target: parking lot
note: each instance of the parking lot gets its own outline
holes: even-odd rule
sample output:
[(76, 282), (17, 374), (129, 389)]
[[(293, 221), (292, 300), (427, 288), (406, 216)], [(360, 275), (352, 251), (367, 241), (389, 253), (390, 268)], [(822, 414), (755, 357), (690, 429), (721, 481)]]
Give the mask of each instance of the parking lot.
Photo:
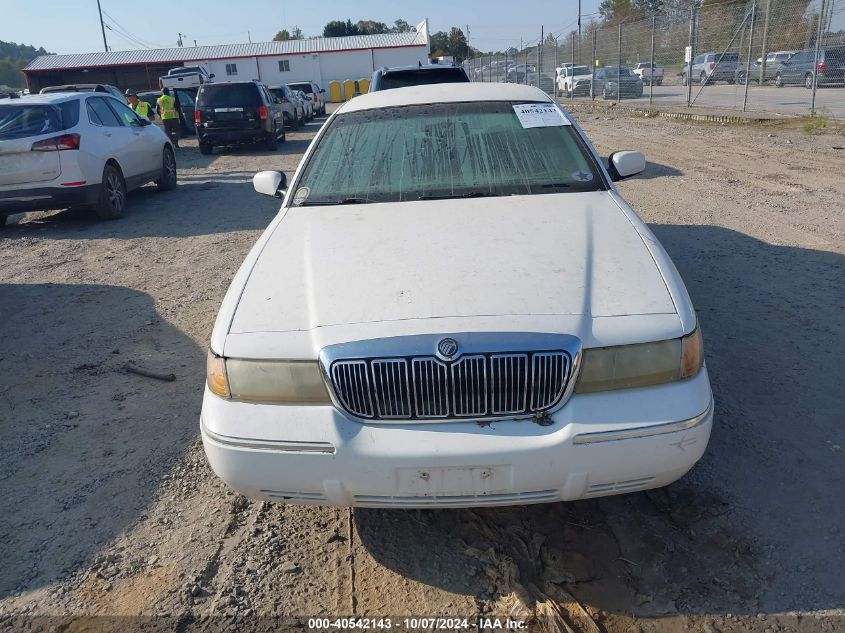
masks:
[[(372, 616), (493, 614), (536, 617), (545, 630), (622, 632), (841, 631), (845, 626), (845, 505), (845, 431), (842, 396), (845, 379), (845, 224), (841, 134), (808, 135), (795, 126), (714, 126), (626, 116), (611, 110), (576, 115), (603, 155), (618, 149), (641, 149), (649, 161), (643, 175), (618, 184), (623, 195), (649, 224), (679, 268), (698, 311), (716, 403), (716, 421), (709, 449), (691, 473), (666, 489), (574, 503), (469, 510), (399, 511), (301, 507), (252, 502), (233, 494), (209, 471), (199, 439), (198, 424), (208, 337), (222, 297), (244, 256), (278, 210), (279, 201), (253, 193), (250, 177), (261, 168), (293, 172), (322, 118), (290, 134), (275, 153), (247, 148), (201, 156), (193, 139), (178, 152), (179, 188), (166, 193), (149, 186), (130, 194), (126, 217), (107, 223), (82, 210), (25, 214), (0, 234), (0, 319), (7, 333), (0, 355), (0, 489), (6, 507), (0, 519), (0, 625), (11, 627), (26, 617), (143, 615), (159, 627), (179, 631), (249, 618), (355, 614)], [(126, 372), (127, 364), (176, 377), (171, 382)], [(714, 86), (705, 92), (735, 99), (741, 86)], [(683, 89), (665, 85), (654, 89), (669, 98)], [(63, 630), (87, 630), (84, 617)], [(842, 91), (823, 90), (819, 97), (835, 99)], [(804, 88), (785, 88), (784, 99)]]
[[(771, 85), (757, 86), (751, 84), (748, 88), (747, 112), (759, 112), (778, 113), (783, 116), (810, 116), (811, 92), (802, 86), (787, 86), (780, 88)], [(705, 107), (717, 110), (742, 110), (745, 94), (745, 86), (740, 84), (717, 83), (703, 87), (697, 83), (692, 86), (691, 98), (693, 107)], [(845, 121), (845, 88), (839, 86), (819, 87), (816, 96), (816, 109), (819, 116)], [(682, 108), (686, 106), (688, 89), (675, 78), (677, 85), (669, 85), (670, 78), (666, 77), (667, 84), (653, 87), (653, 104), (658, 107)], [(629, 103), (641, 107), (648, 107), (650, 86), (645, 85), (643, 97), (635, 99), (624, 99), (623, 103)], [(590, 98), (578, 96), (575, 101), (585, 100)]]

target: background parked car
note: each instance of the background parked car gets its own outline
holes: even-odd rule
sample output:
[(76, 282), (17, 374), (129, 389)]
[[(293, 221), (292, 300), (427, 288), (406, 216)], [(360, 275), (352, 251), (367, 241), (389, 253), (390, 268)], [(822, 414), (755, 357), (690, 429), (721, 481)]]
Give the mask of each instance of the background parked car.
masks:
[(506, 82), (511, 83), (524, 83), (528, 74), (536, 72), (536, 66), (532, 64), (514, 64), (508, 68), (505, 79)]
[[(764, 76), (764, 81), (773, 81), (781, 67), (782, 63), (786, 61), (794, 55), (796, 51), (779, 51), (775, 52), (770, 52), (766, 57), (766, 64)], [(758, 81), (762, 64), (762, 58), (758, 58), (751, 65), (750, 71), (752, 82)], [(737, 82), (743, 84), (746, 82), (746, 67), (739, 63), (736, 73)]]
[(662, 85), (664, 70), (663, 68), (653, 64), (650, 62), (642, 62), (637, 64), (632, 71), (645, 84), (651, 84), (652, 82), (656, 85)]
[(126, 104), (128, 103), (123, 93), (115, 86), (107, 84), (71, 84), (67, 85), (61, 85), (46, 87), (41, 89), (40, 94), (46, 94), (60, 92), (102, 92), (107, 93)]
[(182, 76), (187, 75), (197, 75), (201, 84), (211, 81), (215, 76), (213, 73), (209, 74), (205, 68), (201, 66), (183, 66), (170, 69), (167, 74), (168, 77)]
[(779, 87), (786, 85), (803, 85), (810, 90), (813, 85), (813, 77), (816, 76), (816, 85), (821, 86), (845, 83), (845, 45), (820, 47), (817, 64), (814, 49), (807, 49), (799, 51), (789, 59), (781, 64), (775, 76), (775, 85)]
[(587, 66), (570, 66), (557, 68), (557, 95), (570, 97), (577, 95), (589, 95), (592, 76), (591, 69)]
[(643, 83), (628, 67), (606, 66), (595, 70), (593, 89), (592, 95), (596, 96), (601, 95), (604, 99), (619, 98), (638, 98), (643, 96)]
[(318, 85), (312, 81), (289, 83), (289, 87), (296, 90), (300, 90), (311, 100), (315, 113), (320, 116), (325, 115), (325, 89), (320, 89)]
[(691, 73), (689, 69), (689, 64), (685, 65), (682, 71), (683, 85), (687, 85), (690, 76), (696, 81), (704, 85), (718, 81), (725, 81), (731, 84), (735, 83), (736, 73), (740, 63), (739, 53), (725, 52), (708, 52), (698, 55), (693, 59)]
[(310, 121), (314, 119), (315, 113), (311, 99), (301, 90), (294, 90), (294, 92), (300, 99), (303, 105), (305, 112), (305, 120)]
[(416, 85), (422, 85), (440, 83), (459, 83), (470, 82), (466, 72), (462, 67), (449, 64), (434, 64), (422, 66), (410, 66), (389, 68), (385, 67), (379, 69), (374, 72), (369, 87), (370, 92)]
[[(179, 115), (180, 126), (180, 130), (183, 135), (195, 135), (195, 130), (194, 113), (197, 89), (180, 89), (171, 89), (171, 93), (176, 99), (176, 108)], [(138, 98), (148, 103), (156, 113), (156, 118), (154, 123), (160, 126), (162, 125), (160, 114), (157, 109), (157, 100), (163, 93), (159, 90), (154, 91), (146, 91), (137, 93)]]
[(154, 180), (161, 190), (173, 189), (177, 182), (175, 154), (168, 138), (161, 130), (109, 94), (89, 93), (49, 93), (0, 103), (0, 226), (10, 214), (80, 205), (93, 207), (100, 218), (109, 219), (121, 217), (125, 210), (128, 191)]
[(269, 92), (279, 101), (283, 111), (285, 125), (293, 129), (297, 129), (304, 121), (304, 106), (299, 99), (287, 85), (280, 85), (276, 86), (268, 86)]
[(263, 83), (256, 81), (213, 83), (203, 84), (198, 93), (195, 110), (195, 123), (200, 152), (204, 154), (212, 154), (214, 145), (231, 145), (247, 143), (261, 143), (267, 150), (274, 151), (279, 141), (285, 141), (284, 122), (282, 106), (267, 90)]

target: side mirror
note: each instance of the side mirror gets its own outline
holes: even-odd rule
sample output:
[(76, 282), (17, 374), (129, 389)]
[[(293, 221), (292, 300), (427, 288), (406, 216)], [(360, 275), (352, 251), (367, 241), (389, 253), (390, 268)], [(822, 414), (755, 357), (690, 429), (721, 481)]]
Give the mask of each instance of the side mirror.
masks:
[(320, 92), (320, 93), (324, 94), (326, 92), (325, 89), (321, 89)]
[(148, 119), (144, 117), (139, 117), (139, 120), (142, 127), (146, 126), (151, 125), (151, 121)]
[(282, 198), (286, 192), (287, 184), (287, 179), (284, 173), (277, 171), (262, 171), (255, 174), (253, 178), (253, 184), (255, 191), (261, 194)]
[(646, 168), (646, 161), (644, 156), (641, 152), (635, 151), (619, 151), (611, 154), (608, 158), (608, 170), (613, 181), (618, 181), (640, 173)]
[(211, 79), (215, 78), (215, 74), (213, 73), (209, 75), (210, 80)]

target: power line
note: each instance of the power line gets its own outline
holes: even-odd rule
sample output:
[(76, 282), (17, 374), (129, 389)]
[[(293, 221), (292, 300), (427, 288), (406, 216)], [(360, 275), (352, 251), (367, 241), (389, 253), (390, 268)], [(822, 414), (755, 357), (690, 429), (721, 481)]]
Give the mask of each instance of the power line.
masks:
[(114, 28), (131, 39), (137, 41), (138, 44), (146, 48), (162, 48), (161, 46), (155, 43), (148, 42), (140, 37), (131, 32), (127, 29), (116, 19), (105, 10), (101, 11), (111, 22)]

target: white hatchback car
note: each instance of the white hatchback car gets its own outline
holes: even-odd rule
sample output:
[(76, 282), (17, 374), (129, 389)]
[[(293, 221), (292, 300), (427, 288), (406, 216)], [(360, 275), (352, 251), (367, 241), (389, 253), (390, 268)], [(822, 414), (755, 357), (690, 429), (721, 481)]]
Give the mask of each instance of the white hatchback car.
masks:
[(173, 189), (177, 183), (176, 161), (172, 144), (162, 131), (117, 99), (105, 93), (51, 93), (0, 102), (0, 225), (4, 224), (8, 215), (30, 211), (79, 206), (93, 206), (100, 218), (109, 219), (123, 216), (127, 192), (153, 180), (161, 190)]
[(211, 338), (201, 422), (203, 444), (213, 470), (233, 488), (252, 497), (288, 502), (373, 507), (458, 507), (572, 500), (664, 486), (685, 474), (705, 452), (713, 419), (713, 403), (696, 315), (681, 278), (655, 236), (615, 190), (613, 181), (643, 171), (646, 159), (637, 152), (616, 152), (604, 163), (571, 117), (539, 89), (517, 84), (448, 83), (368, 93), (343, 104), (319, 131), (288, 186), (281, 172), (260, 172), (253, 180), (258, 191), (285, 197), (280, 212), (248, 255), (224, 299)]

